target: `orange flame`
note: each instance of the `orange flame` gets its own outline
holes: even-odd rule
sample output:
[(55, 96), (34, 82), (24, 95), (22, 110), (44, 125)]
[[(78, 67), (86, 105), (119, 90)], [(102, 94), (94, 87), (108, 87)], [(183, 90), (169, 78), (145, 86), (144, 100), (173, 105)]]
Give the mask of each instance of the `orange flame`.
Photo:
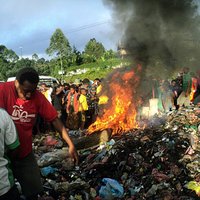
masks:
[[(96, 131), (100, 131), (102, 130), (111, 128), (112, 130), (112, 134), (119, 134), (123, 132), (127, 131), (133, 128), (137, 127), (136, 116), (136, 107), (132, 100), (133, 100), (136, 92), (135, 90), (136, 86), (139, 81), (139, 78), (134, 74), (136, 73), (132, 70), (123, 74), (118, 72), (116, 72), (112, 77), (110, 83), (107, 83), (106, 88), (108, 85), (108, 91), (103, 95), (104, 99), (106, 96), (108, 101), (106, 105), (108, 107), (107, 108), (103, 110), (103, 112), (102, 116), (99, 116), (95, 122), (88, 128), (88, 133), (90, 134)], [(104, 91), (104, 86), (103, 89)]]

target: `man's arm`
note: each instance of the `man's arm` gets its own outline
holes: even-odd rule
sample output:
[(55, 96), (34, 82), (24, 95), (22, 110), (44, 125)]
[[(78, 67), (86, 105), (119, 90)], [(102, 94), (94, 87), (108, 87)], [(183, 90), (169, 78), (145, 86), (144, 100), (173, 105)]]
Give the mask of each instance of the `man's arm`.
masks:
[(63, 124), (58, 117), (56, 118), (52, 121), (52, 123), (53, 125), (57, 131), (61, 134), (63, 139), (65, 140), (69, 147), (69, 153), (72, 158), (74, 158), (75, 164), (78, 164), (79, 159), (78, 158), (78, 154), (74, 145), (68, 134), (66, 129)]
[(72, 158), (74, 158), (75, 163), (78, 164), (78, 155), (74, 145), (69, 136), (63, 124), (57, 116), (57, 112), (55, 109), (46, 98), (42, 94), (38, 92), (38, 102), (39, 110), (38, 114), (42, 117), (47, 121), (52, 123), (55, 128), (62, 136), (62, 137), (67, 143), (69, 147), (69, 153)]

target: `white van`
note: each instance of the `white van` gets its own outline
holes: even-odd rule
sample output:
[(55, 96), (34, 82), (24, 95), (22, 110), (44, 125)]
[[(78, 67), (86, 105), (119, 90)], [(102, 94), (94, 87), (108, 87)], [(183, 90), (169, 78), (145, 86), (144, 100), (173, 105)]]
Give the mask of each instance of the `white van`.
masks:
[(59, 81), (55, 78), (50, 76), (39, 76), (39, 85), (42, 83), (44, 83), (48, 86), (55, 87), (53, 86), (59, 85)]
[(15, 80), (17, 78), (15, 77), (9, 77), (7, 80), (7, 82), (10, 82)]
[[(40, 77), (39, 75), (39, 86), (41, 83), (45, 83), (47, 86), (51, 86), (52, 87), (59, 84), (59, 82), (56, 78), (49, 76), (45, 76), (41, 75)], [(9, 77), (7, 80), (7, 82), (13, 81), (17, 78), (15, 77)]]

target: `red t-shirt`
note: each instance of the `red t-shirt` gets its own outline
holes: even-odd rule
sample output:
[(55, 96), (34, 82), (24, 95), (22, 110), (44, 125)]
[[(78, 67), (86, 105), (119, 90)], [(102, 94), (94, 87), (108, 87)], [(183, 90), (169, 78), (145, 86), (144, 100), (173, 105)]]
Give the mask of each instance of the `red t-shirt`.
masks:
[(31, 100), (23, 100), (19, 98), (18, 97), (14, 82), (5, 82), (7, 83), (0, 84), (0, 107), (5, 109), (9, 114), (12, 118), (16, 126), (18, 132), (20, 144), (19, 156), (22, 158), (28, 155), (32, 150), (32, 131), (37, 115), (38, 114), (47, 121), (51, 122), (52, 121), (57, 117), (57, 112), (55, 109), (44, 96), (44, 95), (37, 91), (32, 95)]

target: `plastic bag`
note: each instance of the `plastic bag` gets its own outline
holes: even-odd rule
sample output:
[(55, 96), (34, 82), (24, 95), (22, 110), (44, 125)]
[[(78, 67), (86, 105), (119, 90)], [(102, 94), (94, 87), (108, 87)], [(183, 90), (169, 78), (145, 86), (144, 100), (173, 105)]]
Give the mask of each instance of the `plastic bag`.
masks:
[(193, 181), (189, 181), (191, 182), (188, 182), (186, 186), (187, 188), (192, 190), (195, 191), (198, 196), (200, 196), (200, 182)]
[(67, 158), (68, 156), (69, 158), (69, 153), (67, 148), (62, 148), (64, 149), (57, 149), (52, 152), (49, 152), (42, 155), (37, 162), (37, 163), (39, 167), (43, 167), (48, 166), (56, 162), (60, 162), (59, 161), (61, 162), (62, 160)]
[(124, 193), (124, 190), (121, 184), (117, 183), (119, 182), (113, 179), (107, 178), (103, 178), (102, 181), (105, 185), (106, 186), (101, 186), (100, 190), (99, 191), (99, 196), (104, 200), (111, 200), (117, 197), (120, 198), (122, 198)]
[(58, 142), (58, 141), (50, 135), (46, 136), (46, 137), (44, 141), (44, 145), (49, 146), (54, 146), (59, 143)]
[(56, 172), (57, 171), (59, 170), (50, 166), (47, 167), (45, 167), (41, 169), (41, 172), (42, 176), (49, 176), (47, 175), (52, 174)]

